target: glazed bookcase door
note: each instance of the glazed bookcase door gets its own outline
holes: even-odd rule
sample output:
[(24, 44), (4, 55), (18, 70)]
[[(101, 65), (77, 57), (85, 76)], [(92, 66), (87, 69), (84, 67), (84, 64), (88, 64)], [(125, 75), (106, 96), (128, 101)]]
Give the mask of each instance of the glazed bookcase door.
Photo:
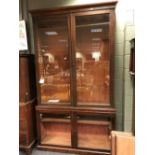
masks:
[(77, 120), (77, 143), (78, 148), (85, 149), (92, 148), (90, 149), (99, 150), (104, 150), (108, 151), (111, 149), (110, 140), (110, 132), (111, 124), (109, 120), (108, 119), (101, 116), (98, 116), (78, 115)]
[(81, 105), (102, 106), (106, 106), (110, 105), (110, 77), (111, 79), (110, 72), (110, 13), (108, 12), (102, 13), (101, 10), (98, 14), (96, 11), (93, 15), (93, 13), (80, 13), (76, 15), (75, 16), (75, 41), (76, 39), (75, 48), (76, 69), (77, 99), (77, 105)]
[(68, 114), (53, 114), (41, 113), (40, 116), (40, 120), (41, 138), (41, 144), (46, 145), (50, 145), (61, 146), (70, 147), (71, 145), (71, 126), (70, 115)]
[(37, 53), (38, 75), (39, 90), (40, 96), (40, 100), (41, 104), (70, 104), (70, 80), (69, 53), (68, 32), (69, 34), (68, 25), (68, 16), (62, 15), (54, 15), (56, 16), (45, 17), (41, 17), (37, 21)]

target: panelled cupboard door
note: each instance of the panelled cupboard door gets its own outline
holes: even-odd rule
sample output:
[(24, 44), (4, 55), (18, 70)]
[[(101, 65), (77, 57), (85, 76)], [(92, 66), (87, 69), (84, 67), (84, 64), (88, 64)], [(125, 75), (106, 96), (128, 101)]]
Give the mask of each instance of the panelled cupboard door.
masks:
[(106, 106), (110, 105), (110, 88), (111, 84), (110, 65), (110, 53), (111, 49), (110, 44), (110, 28), (111, 22), (110, 15), (110, 11), (96, 11), (92, 12), (93, 11), (89, 12), (79, 13), (74, 14), (75, 35), (75, 47), (74, 45), (76, 68), (76, 85), (77, 101), (77, 105)]
[(51, 108), (48, 109), (50, 110), (45, 112), (45, 109), (37, 108), (37, 113), (39, 121), (38, 125), (40, 134), (40, 144), (43, 145), (59, 146), (71, 148), (85, 149), (89, 149), (90, 148), (95, 151), (96, 150), (105, 151), (109, 152), (111, 149), (110, 133), (112, 126), (112, 124), (109, 116), (104, 116), (100, 114), (99, 113), (95, 115), (87, 113), (82, 113), (67, 111), (60, 111), (58, 110), (56, 111)]
[(46, 113), (41, 113), (40, 116), (40, 122), (41, 140), (41, 144), (45, 145), (49, 145), (62, 146), (67, 147), (71, 146), (71, 124), (70, 115), (65, 113), (54, 114)]
[(90, 148), (96, 150), (105, 150), (109, 151), (111, 148), (110, 139), (110, 135), (111, 123), (108, 119), (108, 117), (105, 117), (105, 118), (100, 115), (99, 116), (91, 115), (93, 116), (83, 115), (78, 115), (77, 122), (77, 147), (83, 149), (88, 149)]
[(38, 18), (36, 25), (37, 31), (37, 61), (36, 59), (38, 66), (38, 80), (39, 86), (40, 102), (43, 104), (70, 104), (70, 69), (69, 62), (70, 64), (69, 57), (70, 57), (69, 50), (68, 39), (69, 41), (69, 31), (68, 27), (69, 25), (68, 20), (68, 16), (66, 15), (53, 15), (55, 16), (43, 17)]

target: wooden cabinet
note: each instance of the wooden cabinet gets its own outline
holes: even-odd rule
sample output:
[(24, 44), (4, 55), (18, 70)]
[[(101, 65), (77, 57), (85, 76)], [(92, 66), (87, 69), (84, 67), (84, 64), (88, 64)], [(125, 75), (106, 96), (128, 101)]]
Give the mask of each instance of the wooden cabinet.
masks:
[(38, 142), (38, 148), (68, 152), (96, 154), (110, 154), (111, 150), (111, 141), (109, 137), (110, 131), (115, 128), (115, 111), (113, 99), (113, 91), (114, 53), (114, 38), (115, 16), (115, 6), (116, 2), (109, 2), (107, 3), (90, 5), (86, 6), (78, 6), (70, 8), (62, 8), (51, 10), (32, 11), (34, 29), (35, 49), (35, 56), (37, 71), (36, 70), (37, 80), (38, 104), (36, 108), (37, 116)]
[(126, 155), (135, 155), (135, 137), (131, 134), (133, 133), (123, 132), (113, 131), (111, 132), (112, 144), (112, 155), (120, 155), (124, 154), (124, 155), (128, 154)]
[(19, 59), (19, 145), (20, 149), (26, 150), (27, 154), (30, 154), (31, 150), (31, 148), (33, 145), (35, 141), (36, 136), (35, 131), (35, 111), (34, 107), (36, 102), (36, 96), (35, 91), (36, 93), (35, 86), (35, 77), (34, 72), (35, 74), (34, 65), (34, 56), (32, 55), (20, 54)]

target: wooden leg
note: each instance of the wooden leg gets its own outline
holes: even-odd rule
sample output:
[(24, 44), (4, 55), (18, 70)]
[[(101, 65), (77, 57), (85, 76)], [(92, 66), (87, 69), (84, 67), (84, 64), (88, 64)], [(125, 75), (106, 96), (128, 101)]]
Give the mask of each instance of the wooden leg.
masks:
[(31, 155), (32, 151), (32, 149), (30, 148), (26, 150), (26, 155)]

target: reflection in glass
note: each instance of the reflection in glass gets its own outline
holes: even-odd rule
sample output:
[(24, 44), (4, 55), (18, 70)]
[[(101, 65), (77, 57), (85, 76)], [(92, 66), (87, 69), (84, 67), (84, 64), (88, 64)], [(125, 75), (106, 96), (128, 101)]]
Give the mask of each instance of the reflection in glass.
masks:
[(76, 17), (76, 69), (77, 91), (77, 101), (80, 106), (80, 104), (93, 105), (109, 105), (109, 82), (110, 78), (109, 73), (109, 14), (102, 14), (102, 15), (80, 16)]
[(67, 17), (61, 16), (57, 17), (52, 17), (52, 21), (50, 16), (49, 19), (51, 20), (46, 19), (42, 19), (38, 24), (39, 30), (39, 49), (40, 49), (38, 57), (40, 80), (39, 79), (40, 87), (41, 99), (41, 103), (50, 103), (54, 104), (59, 103), (69, 103), (70, 97), (70, 79), (69, 64), (68, 43), (68, 34)]

